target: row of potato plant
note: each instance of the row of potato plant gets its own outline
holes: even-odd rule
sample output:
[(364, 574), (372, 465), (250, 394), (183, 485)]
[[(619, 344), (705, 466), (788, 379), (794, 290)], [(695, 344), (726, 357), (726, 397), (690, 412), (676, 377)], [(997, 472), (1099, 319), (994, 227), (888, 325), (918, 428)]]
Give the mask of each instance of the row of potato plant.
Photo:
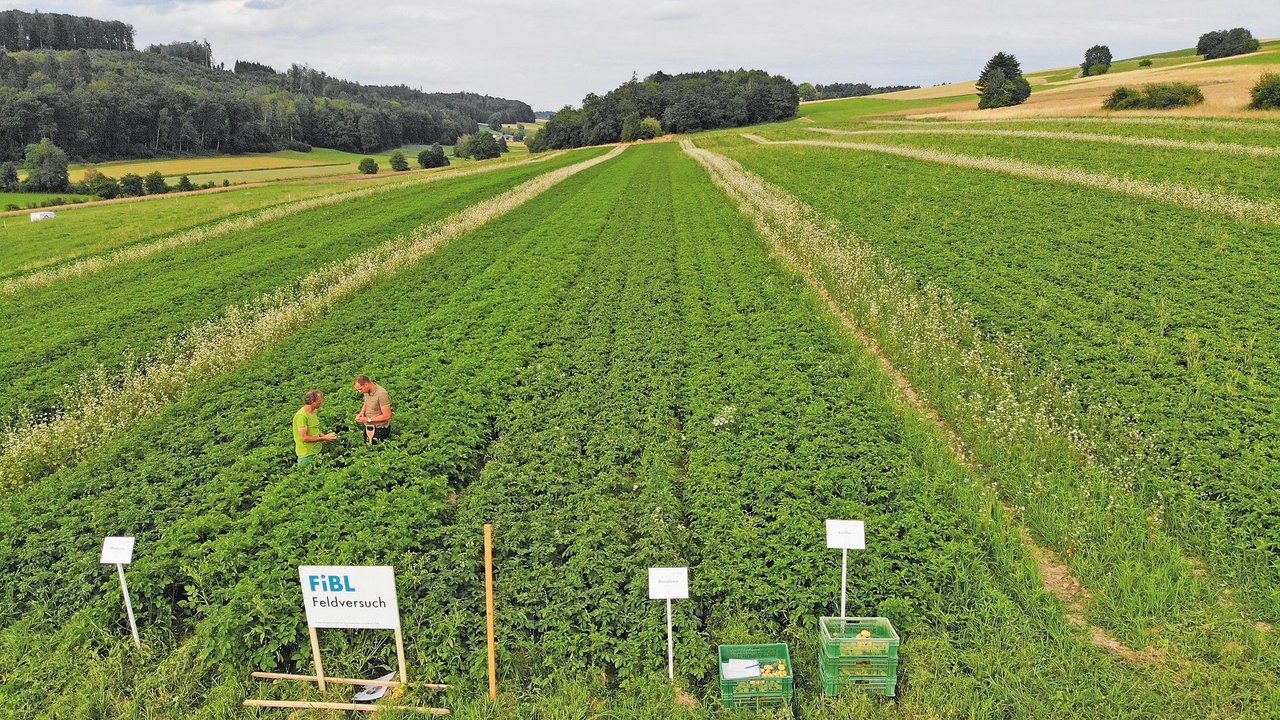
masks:
[[(0, 663), (19, 670), (0, 680), (6, 704), (26, 710), (47, 683), (64, 683), (60, 711), (118, 717), (246, 717), (237, 702), (249, 693), (318, 698), (315, 689), (248, 684), (244, 675), (260, 666), (309, 667), (294, 565), (307, 562), (396, 564), (412, 669), (419, 679), (447, 678), (460, 686), (454, 695), (411, 695), (471, 717), (485, 715), (481, 524), (495, 523), (503, 698), (499, 713), (542, 715), (573, 707), (624, 717), (718, 716), (714, 644), (786, 638), (802, 670), (800, 711), (804, 717), (1086, 717), (1107, 714), (1154, 717), (1232, 707), (1230, 691), (1198, 686), (1191, 701), (1161, 672), (1129, 668), (1091, 647), (1042, 590), (1021, 542), (989, 492), (958, 465), (932, 426), (912, 415), (868, 353), (850, 342), (795, 275), (781, 268), (732, 203), (673, 144), (639, 148), (553, 189), (509, 215), (432, 255), (391, 283), (377, 284), (232, 375), (211, 381), (78, 468), (56, 473), (3, 502), (4, 559), (34, 574), (7, 592)], [(837, 557), (822, 546), (822, 518), (859, 515), (869, 522), (871, 548), (855, 558), (852, 609), (888, 614), (905, 632), (903, 694), (897, 703), (873, 704), (861, 697), (824, 700), (814, 681), (812, 622), (836, 600)], [(348, 378), (361, 370), (386, 383), (396, 401), (398, 434), (383, 447), (332, 448), (317, 467), (290, 469), (287, 417), (306, 386), (335, 390), (321, 414), (330, 419), (355, 410)], [(153, 553), (130, 568), (152, 647), (133, 655), (110, 573), (95, 565), (97, 541), (127, 521)], [(646, 599), (646, 566), (689, 563), (694, 598), (676, 603), (679, 680), (702, 701), (688, 710), (663, 689), (663, 604)], [(325, 633), (326, 663), (332, 674), (366, 675), (393, 660), (385, 633)], [(33, 632), (53, 656), (20, 651)], [(69, 592), (49, 608), (49, 587)]]
[(65, 386), (100, 367), (106, 375), (116, 376), (134, 355), (139, 363), (155, 356), (164, 360), (166, 340), (180, 335), (224, 310), (298, 281), (316, 268), (337, 262), (488, 198), (495, 198), (534, 176), (583, 158), (579, 156), (390, 192), (336, 206), (317, 209), (225, 235), (144, 260), (122, 264), (99, 274), (66, 281), (53, 288), (27, 291), (5, 299), (0, 318), (8, 330), (0, 340), (0, 352), (7, 360), (0, 369), (0, 381), (16, 386), (0, 403), (7, 428), (44, 417), (61, 404)]
[(52, 417), (5, 433), (0, 460), (0, 486), (17, 487), (58, 468), (70, 466), (127, 426), (181, 395), (192, 385), (236, 366), (325, 313), (336, 303), (380, 280), (390, 277), (467, 232), (513, 210), (565, 178), (616, 155), (622, 147), (609, 153), (551, 170), (526, 181), (492, 200), (476, 203), (450, 215), (327, 266), (316, 268), (290, 285), (231, 308), (197, 326), (148, 363), (127, 367), (118, 381), (102, 373), (82, 378), (67, 394), (68, 402)]
[[(439, 608), (412, 601), (439, 569), (427, 565), (455, 511), (446, 501), (450, 492), (466, 486), (492, 437), (492, 425), (560, 296), (564, 281), (574, 273), (576, 256), (566, 252), (555, 261), (531, 247), (541, 235), (560, 231), (547, 217), (564, 203), (592, 192), (585, 177), (552, 199), (514, 217), (499, 230), (483, 229), (459, 248), (447, 248), (395, 282), (377, 286), (231, 377), (213, 381), (82, 466), (55, 475), (5, 501), (6, 561), (31, 570), (28, 582), (6, 587), (6, 623), (17, 632), (35, 628), (54, 637), (91, 622), (120, 631), (119, 595), (94, 564), (94, 537), (119, 531), (137, 534), (140, 549), (129, 575), (144, 630), (185, 660), (170, 668), (200, 695), (214, 682), (240, 688), (250, 668), (303, 667), (309, 662), (296, 590), (296, 564), (311, 562), (372, 562), (396, 564), (408, 628), (435, 628)], [(287, 424), (300, 392), (313, 385), (333, 392), (321, 415), (343, 427), (357, 400), (348, 385), (354, 372), (368, 372), (391, 389), (397, 412), (397, 437), (383, 447), (328, 448), (317, 467), (293, 469)], [(58, 672), (77, 673), (107, 644), (104, 636), (75, 634)], [(200, 698), (128, 692), (130, 711), (185, 714), (165, 702), (202, 702)], [(326, 659), (340, 674), (353, 659), (377, 656), (378, 639), (370, 633)], [(432, 672), (444, 662), (420, 633), (408, 632), (416, 672)], [(14, 657), (14, 689), (49, 669), (46, 657)], [(103, 687), (91, 683), (75, 694), (82, 699), (102, 694)], [(44, 498), (34, 514), (16, 511), (37, 496)], [(64, 587), (54, 607), (41, 588)], [(264, 391), (276, 409), (263, 414)], [(48, 527), (53, 518), (64, 518), (63, 528)], [(69, 553), (62, 539), (76, 537)]]
[[(1194, 490), (1200, 478), (1181, 486), (1154, 461), (1161, 456), (1147, 435), (1170, 430), (1134, 415), (1134, 396), (1115, 393), (1136, 380), (1130, 371), (1122, 384), (1098, 371), (1105, 362), (1120, 371), (1132, 370), (1105, 353), (1120, 318), (1102, 318), (1084, 308), (1090, 298), (1077, 298), (1080, 314), (1048, 304), (1065, 301), (1064, 276), (1096, 285), (1116, 266), (1079, 260), (1097, 253), (1135, 255), (1143, 251), (1133, 242), (1072, 243), (1072, 262), (1041, 260), (1063, 245), (1064, 236), (1034, 224), (1022, 240), (1008, 237), (1015, 224), (975, 229), (999, 215), (972, 212), (972, 204), (989, 195), (1003, 203), (1036, 202), (1021, 184), (1007, 178), (964, 175), (919, 163), (872, 162), (837, 151), (764, 150), (721, 139), (718, 143), (776, 186), (730, 162), (718, 177), (742, 176), (727, 188), (790, 259), (803, 267), (878, 343), (957, 429), (983, 465), (982, 471), (1042, 541), (1066, 559), (1095, 596), (1089, 612), (1129, 643), (1189, 657), (1212, 657), (1222, 665), (1203, 668), (1207, 677), (1224, 676), (1232, 704), (1248, 705), (1277, 692), (1257, 675), (1275, 662), (1275, 649), (1265, 626), (1253, 622), (1274, 614), (1274, 581), (1263, 574), (1255, 546), (1236, 539), (1248, 531), (1219, 522), (1227, 512), (1240, 512), (1255, 532), (1274, 533), (1259, 523), (1251, 489), (1260, 479), (1243, 475), (1228, 502), (1208, 503)], [(1219, 581), (1203, 575), (1167, 536), (1208, 553), (1219, 570), (1257, 591), (1221, 604)], [(1085, 318), (1103, 321), (1090, 333), (1034, 337), (1033, 330)], [(998, 314), (1017, 307), (1016, 296), (1041, 309), (1017, 316), (1016, 327), (998, 331), (1015, 316)], [(1082, 240), (1104, 230), (1083, 219), (1064, 225)], [(940, 212), (940, 202), (965, 197), (966, 214)], [(1014, 280), (1034, 266), (1053, 271), (1053, 278)], [(1139, 272), (1148, 258), (1119, 265), (1125, 273)], [(1223, 442), (1221, 436), (1188, 438), (1188, 445)], [(844, 222), (836, 224), (813, 208), (824, 208)], [(1155, 207), (1142, 210), (1154, 217), (1174, 211)], [(1216, 629), (1212, 635), (1191, 630), (1191, 623)], [(1088, 360), (1092, 377), (1079, 375), (1081, 360)], [(838, 177), (843, 183), (814, 182), (814, 177)], [(1090, 205), (1096, 221), (1103, 195)], [(1180, 307), (1178, 317), (1189, 321), (1195, 316)], [(1195, 265), (1218, 264), (1217, 258), (1204, 258)], [(1245, 471), (1220, 464), (1218, 472)], [(1171, 382), (1169, 373), (1150, 380)], [(986, 195), (972, 192), (978, 182)], [(1162, 515), (1177, 512), (1174, 523)]]

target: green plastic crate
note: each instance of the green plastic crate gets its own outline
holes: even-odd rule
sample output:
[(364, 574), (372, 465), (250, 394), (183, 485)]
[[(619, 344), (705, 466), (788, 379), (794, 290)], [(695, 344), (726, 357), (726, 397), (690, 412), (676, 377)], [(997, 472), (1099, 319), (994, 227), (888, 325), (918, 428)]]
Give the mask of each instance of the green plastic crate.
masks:
[(896, 697), (896, 676), (875, 678), (871, 677), (832, 677), (820, 668), (819, 677), (825, 693), (829, 696), (835, 696), (848, 692), (872, 692), (887, 697)]
[(877, 678), (892, 678), (896, 677), (898, 662), (897, 658), (853, 656), (834, 658), (828, 657), (820, 651), (818, 657), (820, 668), (829, 677), (835, 678), (860, 677)]
[(737, 707), (764, 707), (790, 705), (793, 693), (794, 671), (787, 646), (781, 643), (748, 645), (719, 645), (719, 660), (721, 664), (730, 659), (747, 659), (758, 660), (763, 664), (784, 663), (787, 671), (785, 676), (777, 677), (728, 680), (720, 678), (722, 703), (726, 708)]
[[(889, 620), (881, 617), (858, 618), (820, 617), (820, 638), (822, 654), (829, 658), (845, 658), (850, 657), (898, 659), (899, 637)], [(871, 638), (858, 638), (858, 634), (864, 630), (871, 632)]]

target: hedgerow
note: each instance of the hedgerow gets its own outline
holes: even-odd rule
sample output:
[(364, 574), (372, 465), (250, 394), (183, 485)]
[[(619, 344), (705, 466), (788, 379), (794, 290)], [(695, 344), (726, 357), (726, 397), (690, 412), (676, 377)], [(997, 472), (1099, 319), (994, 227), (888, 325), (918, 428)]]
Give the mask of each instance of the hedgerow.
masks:
[(1190, 83), (1175, 82), (1171, 83), (1154, 83), (1143, 85), (1139, 90), (1124, 86), (1118, 87), (1103, 101), (1103, 108), (1111, 110), (1150, 109), (1161, 110), (1196, 105), (1204, 102), (1204, 97), (1198, 86)]

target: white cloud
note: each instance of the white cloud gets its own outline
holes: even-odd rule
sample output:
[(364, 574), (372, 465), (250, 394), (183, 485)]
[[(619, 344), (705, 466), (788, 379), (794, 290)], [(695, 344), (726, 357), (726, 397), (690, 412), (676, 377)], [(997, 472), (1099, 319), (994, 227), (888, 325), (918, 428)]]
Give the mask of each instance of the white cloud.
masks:
[(1027, 69), (1072, 65), (1094, 43), (1108, 44), (1118, 58), (1191, 46), (1203, 31), (1238, 26), (1250, 27), (1260, 37), (1280, 36), (1280, 17), (1259, 0), (1146, 0), (1122, 2), (1111, 0), (1018, 0), (959, 3), (940, 0), (900, 0), (890, 3), (781, 2), (712, 0), (661, 0), (652, 4), (619, 5), (591, 0), (470, 0), (464, 3), (322, 0), (47, 0), (17, 3), (18, 9), (76, 13), (133, 23), (139, 45), (182, 39), (209, 39), (218, 61), (253, 60), (282, 68), (295, 61), (339, 76), (366, 83), (403, 84), (428, 90), (468, 90), (525, 100), (538, 109), (554, 109), (619, 85), (635, 71), (644, 76), (656, 70), (674, 72), (721, 67), (759, 67), (800, 81), (927, 85), (970, 78), (997, 49), (1016, 53)]

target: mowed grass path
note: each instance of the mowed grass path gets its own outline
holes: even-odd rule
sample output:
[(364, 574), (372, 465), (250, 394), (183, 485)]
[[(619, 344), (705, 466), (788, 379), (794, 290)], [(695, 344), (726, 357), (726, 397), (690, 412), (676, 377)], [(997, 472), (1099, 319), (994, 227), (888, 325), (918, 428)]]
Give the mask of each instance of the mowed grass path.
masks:
[[(444, 249), (395, 281), (379, 285), (237, 373), (215, 381), (153, 417), (85, 466), (55, 475), (0, 503), (5, 564), (34, 570), (6, 588), (0, 656), (11, 670), (0, 682), (8, 708), (37, 717), (82, 712), (125, 718), (196, 715), (251, 717), (237, 702), (249, 692), (317, 696), (310, 688), (247, 685), (242, 678), (260, 662), (304, 665), (307, 654), (291, 574), (301, 560), (395, 563), (415, 674), (460, 682), (465, 690), (444, 700), (464, 715), (483, 712), (483, 650), (474, 539), (480, 519), (527, 540), (499, 545), (505, 686), (525, 705), (580, 703), (622, 716), (719, 717), (712, 646), (717, 639), (792, 639), (805, 717), (1177, 717), (1179, 688), (1156, 687), (1088, 645), (1044, 595), (1007, 527), (985, 521), (941, 440), (899, 404), (894, 386), (768, 249), (703, 172), (672, 145), (633, 148), (618, 161), (564, 182), (508, 217)], [(810, 620), (831, 605), (836, 572), (821, 541), (820, 518), (833, 510), (866, 512), (878, 544), (864, 555), (853, 605), (868, 612), (892, 594), (905, 632), (903, 695), (897, 703), (822, 699), (814, 680)], [(697, 709), (680, 709), (650, 688), (662, 687), (659, 608), (640, 591), (650, 553), (674, 549), (654, 510), (685, 512), (698, 529), (736, 525), (793, 541), (778, 553), (781, 582), (762, 575), (758, 555), (772, 547), (714, 545), (705, 562), (725, 564), (721, 585), (705, 585), (710, 603), (681, 603), (681, 678), (702, 701)], [(299, 387), (339, 388), (368, 365), (397, 392), (399, 437), (382, 448), (332, 448), (316, 467), (295, 471), (283, 431)], [(120, 637), (118, 597), (101, 597), (95, 542), (107, 527), (126, 527), (140, 537), (133, 584), (149, 647), (137, 654)], [(328, 652), (332, 671), (367, 672), (370, 657), (387, 657), (371, 635), (357, 633)], [(739, 467), (752, 467), (755, 490), (737, 487), (744, 505), (714, 503)], [(741, 426), (719, 431), (708, 420), (726, 400), (741, 403)], [(563, 675), (521, 674), (519, 667), (550, 668), (566, 655), (592, 664)], [(651, 434), (670, 418), (684, 423), (661, 432), (676, 445), (665, 468)], [(626, 682), (616, 688), (593, 680), (604, 667), (624, 668)], [(325, 422), (342, 415), (354, 398), (335, 391)], [(51, 681), (65, 687), (49, 707), (33, 701)], [(555, 622), (561, 615), (594, 617), (603, 607), (608, 624)], [(700, 472), (675, 476), (682, 446)], [(520, 469), (534, 459), (549, 472), (527, 477)], [(451, 486), (462, 492), (456, 509), (443, 503)], [(574, 508), (638, 512), (568, 515)], [(476, 453), (494, 461), (475, 477)], [(514, 495), (512, 482), (532, 483), (525, 495)], [(46, 591), (64, 585), (53, 609)], [(809, 424), (827, 416), (820, 438)], [(671, 406), (652, 408), (656, 390)], [(29, 653), (33, 636), (47, 652)]]

